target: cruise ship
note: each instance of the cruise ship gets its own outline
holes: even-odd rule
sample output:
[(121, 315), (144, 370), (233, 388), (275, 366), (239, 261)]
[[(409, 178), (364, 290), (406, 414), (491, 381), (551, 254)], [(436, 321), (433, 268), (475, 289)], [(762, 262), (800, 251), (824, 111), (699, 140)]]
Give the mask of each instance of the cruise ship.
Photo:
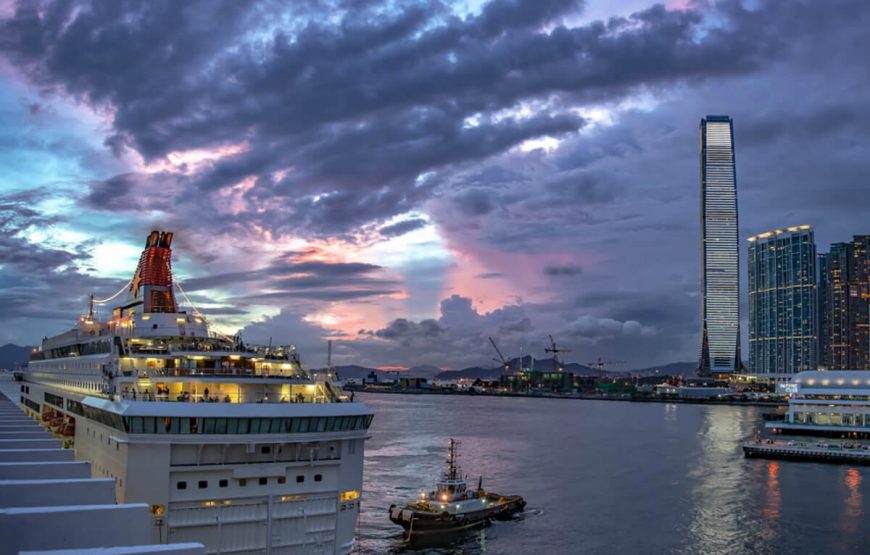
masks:
[(766, 427), (776, 433), (837, 437), (870, 438), (870, 371), (832, 370), (830, 371), (808, 371), (797, 373), (788, 385), (791, 389), (788, 409), (783, 421), (774, 421), (766, 423)]
[(293, 346), (254, 346), (212, 331), (205, 316), (188, 303), (184, 310), (176, 300), (175, 290), (186, 296), (171, 274), (172, 232), (150, 232), (132, 280), (115, 296), (118, 301), (102, 321), (95, 315), (93, 295), (87, 312), (69, 332), (43, 339), (22, 376), (21, 401), (27, 411), (73, 443), (77, 459), (90, 461), (95, 477), (114, 477), (118, 503), (148, 503), (153, 518), (155, 543), (201, 542), (211, 554), (345, 554), (353, 551), (361, 498), (364, 444), (374, 413), (362, 403), (348, 401), (325, 373), (305, 372)]

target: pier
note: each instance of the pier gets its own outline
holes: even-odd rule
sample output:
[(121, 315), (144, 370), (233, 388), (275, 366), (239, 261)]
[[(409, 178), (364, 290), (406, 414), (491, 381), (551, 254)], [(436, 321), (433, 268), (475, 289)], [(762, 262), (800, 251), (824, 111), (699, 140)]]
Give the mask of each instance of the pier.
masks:
[(94, 477), (91, 461), (76, 460), (74, 450), (62, 447), (62, 440), (55, 437), (23, 412), (17, 401), (20, 386), (7, 375), (0, 375), (0, 493), (0, 555), (14, 555), (20, 552), (45, 555), (97, 553), (104, 555), (203, 555), (206, 549), (199, 542), (155, 544), (153, 538), (154, 519), (147, 504), (117, 503), (114, 479)]
[(744, 455), (748, 458), (758, 458), (853, 464), (862, 465), (870, 465), (870, 446), (854, 443), (800, 443), (792, 441), (755, 440), (743, 444)]

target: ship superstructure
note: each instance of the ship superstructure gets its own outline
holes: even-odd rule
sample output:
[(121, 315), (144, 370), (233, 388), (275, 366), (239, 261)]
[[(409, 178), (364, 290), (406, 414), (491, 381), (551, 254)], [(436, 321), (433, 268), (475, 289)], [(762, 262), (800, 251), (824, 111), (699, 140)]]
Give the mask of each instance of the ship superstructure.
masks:
[(71, 331), (43, 340), (41, 348), (34, 353), (21, 385), (21, 401), (31, 413), (74, 442), (77, 458), (91, 461), (95, 476), (115, 478), (117, 499), (122, 503), (144, 502), (151, 506), (156, 542), (202, 542), (209, 553), (349, 553), (353, 548), (362, 484), (363, 446), (373, 414), (364, 404), (350, 402), (324, 377), (313, 377), (304, 370), (292, 346), (255, 346), (211, 331), (207, 319), (195, 309), (183, 310), (176, 299), (171, 267), (172, 233), (151, 232), (135, 273), (105, 322), (95, 316), (92, 299), (88, 311)]

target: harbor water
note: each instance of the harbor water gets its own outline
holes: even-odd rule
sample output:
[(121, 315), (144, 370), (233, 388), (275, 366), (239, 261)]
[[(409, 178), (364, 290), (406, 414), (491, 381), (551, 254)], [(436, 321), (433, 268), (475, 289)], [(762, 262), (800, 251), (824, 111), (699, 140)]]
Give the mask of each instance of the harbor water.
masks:
[(762, 408), (751, 407), (461, 396), (357, 394), (376, 414), (366, 447), (364, 496), (360, 527), (361, 553), (413, 553), (403, 545), (401, 530), (386, 518), (389, 504), (406, 502), (432, 486), (444, 466), (448, 437), (461, 440), (459, 464), (473, 486), (482, 473), (486, 490), (523, 496), (529, 504), (520, 520), (497, 523), (451, 546), (416, 553), (497, 554), (634, 554), (638, 553), (705, 554), (866, 553), (870, 540), (870, 522), (865, 516), (865, 504), (870, 502), (870, 467), (743, 458), (741, 443), (763, 428)]

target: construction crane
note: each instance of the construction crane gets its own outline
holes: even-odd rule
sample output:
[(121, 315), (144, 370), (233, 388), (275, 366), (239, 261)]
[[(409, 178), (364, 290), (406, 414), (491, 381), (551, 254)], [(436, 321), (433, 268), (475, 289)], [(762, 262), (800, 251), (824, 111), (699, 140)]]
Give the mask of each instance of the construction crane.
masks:
[(500, 362), (502, 363), (505, 375), (508, 375), (510, 367), (510, 361), (504, 356), (500, 350), (492, 337), (488, 337), (489, 340), (500, 359), (493, 358), (493, 361)]
[(551, 353), (553, 362), (553, 370), (556, 371), (562, 372), (563, 368), (558, 358), (558, 353), (572, 352), (568, 349), (562, 349), (558, 348), (556, 343), (552, 335), (548, 335), (550, 342), (550, 348), (545, 348), (545, 352)]
[(605, 368), (606, 366), (624, 364), (626, 363), (626, 361), (612, 360), (604, 360), (600, 357), (598, 357), (597, 361), (587, 363), (588, 366), (595, 368), (599, 376), (604, 376)]

